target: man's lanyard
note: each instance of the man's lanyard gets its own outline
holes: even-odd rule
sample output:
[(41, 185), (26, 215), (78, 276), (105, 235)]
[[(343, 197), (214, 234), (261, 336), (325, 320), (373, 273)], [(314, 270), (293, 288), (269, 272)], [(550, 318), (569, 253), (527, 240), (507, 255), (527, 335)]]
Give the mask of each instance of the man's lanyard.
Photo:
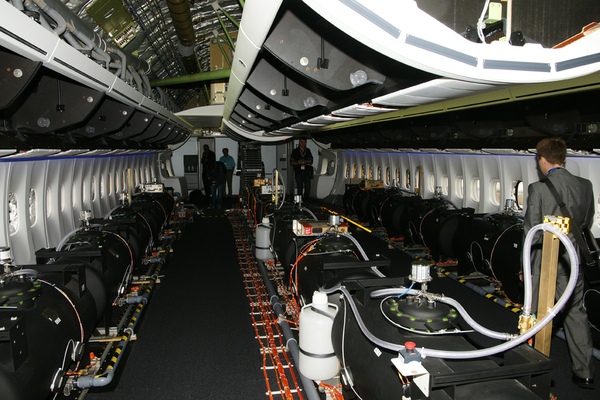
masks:
[(546, 176), (548, 176), (550, 173), (551, 172), (558, 169), (563, 169), (563, 167), (556, 167), (551, 169), (547, 172)]

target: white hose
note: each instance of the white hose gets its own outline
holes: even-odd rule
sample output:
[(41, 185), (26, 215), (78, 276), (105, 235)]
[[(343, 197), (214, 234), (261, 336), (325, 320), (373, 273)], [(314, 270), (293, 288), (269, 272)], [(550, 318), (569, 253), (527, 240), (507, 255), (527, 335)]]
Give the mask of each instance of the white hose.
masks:
[[(356, 239), (351, 235), (347, 233), (342, 233), (341, 235), (349, 239), (355, 244), (361, 255), (365, 261), (369, 261), (369, 259), (362, 247)], [(385, 277), (385, 275), (379, 271), (380, 270), (376, 267), (374, 266), (370, 268), (380, 277)]]
[(310, 209), (306, 208), (302, 208), (301, 211), (305, 211), (309, 213), (313, 218), (316, 222), (318, 220), (316, 216)]
[[(437, 301), (447, 304), (455, 308), (460, 314), (468, 325), (480, 333), (484, 335), (495, 339), (504, 340), (504, 341), (513, 339), (518, 336), (513, 334), (493, 331), (486, 328), (478, 324), (467, 312), (457, 300), (441, 295), (435, 295)], [(402, 288), (397, 288), (377, 290), (370, 294), (370, 298), (375, 298), (399, 295), (405, 293), (414, 296), (424, 293), (415, 289), (408, 290), (401, 287)]]
[[(558, 237), (565, 245), (569, 254), (571, 265), (571, 270), (573, 270), (574, 263), (573, 256), (577, 262), (575, 262), (577, 269), (579, 265), (577, 253), (570, 239), (566, 235), (549, 223), (539, 224), (531, 228), (531, 229), (526, 236), (523, 247), (523, 265), (524, 299), (524, 304), (522, 310), (522, 315), (527, 318), (531, 315), (532, 293), (531, 253), (531, 248), (535, 233), (540, 230), (549, 231)], [(566, 242), (562, 239), (563, 236), (568, 238)]]
[(34, 276), (38, 276), (39, 274), (40, 273), (36, 270), (32, 269), (21, 269), (19, 270), (13, 271), (11, 274), (14, 276), (27, 275)]
[[(514, 339), (496, 346), (484, 349), (465, 351), (448, 351), (423, 348), (419, 349), (422, 356), (429, 357), (451, 359), (464, 359), (486, 357), (506, 351), (525, 342), (536, 334), (555, 317), (564, 306), (572, 294), (577, 282), (579, 271), (579, 260), (574, 246), (569, 237), (549, 223), (533, 226), (526, 237), (525, 244), (530, 243), (524, 249), (524, 258), (526, 262), (524, 266), (525, 280), (529, 280), (528, 290), (531, 291), (530, 250), (533, 234), (539, 230), (551, 232), (560, 239), (566, 247), (570, 260), (571, 270), (568, 284), (564, 292), (553, 308), (548, 311), (547, 315), (543, 318), (531, 329)], [(328, 289), (322, 289), (322, 291), (329, 294), (340, 290), (346, 297), (361, 330), (368, 340), (377, 345), (393, 351), (399, 351), (404, 349), (404, 345), (396, 344), (384, 341), (374, 336), (366, 327), (350, 294), (344, 286), (339, 286)], [(433, 300), (441, 301), (443, 297), (434, 295)]]
[(78, 231), (81, 230), (81, 227), (79, 227), (71, 231), (64, 236), (56, 247), (55, 249), (57, 252), (61, 251), (62, 248), (67, 239), (73, 234)]
[(479, 20), (478, 18), (477, 28), (478, 36), (482, 43), (482, 44), (486, 44), (485, 37), (483, 33), (484, 19), (485, 16), (488, 9), (490, 0), (486, 0), (485, 4), (483, 8)]

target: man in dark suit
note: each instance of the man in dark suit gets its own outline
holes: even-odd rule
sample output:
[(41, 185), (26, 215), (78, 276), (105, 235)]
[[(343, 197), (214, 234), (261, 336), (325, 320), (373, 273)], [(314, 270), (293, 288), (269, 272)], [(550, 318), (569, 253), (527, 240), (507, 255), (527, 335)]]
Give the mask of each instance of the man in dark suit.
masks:
[[(590, 181), (573, 175), (564, 168), (567, 148), (565, 142), (559, 138), (546, 138), (539, 142), (536, 148), (539, 171), (552, 182), (569, 211), (571, 217), (570, 224), (592, 226), (594, 212), (593, 187)], [(593, 380), (594, 372), (592, 355), (593, 345), (586, 311), (583, 304), (584, 286), (583, 274), (580, 269), (575, 290), (562, 312), (564, 329), (572, 362), (573, 382), (582, 388), (595, 389)], [(534, 226), (543, 222), (546, 215), (562, 216), (561, 210), (552, 194), (544, 182), (536, 182), (529, 185), (524, 225), (525, 235)], [(543, 233), (539, 231), (533, 242), (531, 263), (533, 284), (533, 295), (532, 312), (537, 312), (541, 264)], [(568, 255), (561, 245), (558, 266), (556, 288), (556, 300), (560, 297), (566, 288), (569, 277), (569, 268)], [(571, 240), (575, 243), (574, 237), (569, 233)]]
[(294, 168), (296, 184), (297, 184), (297, 194), (301, 196), (305, 201), (309, 199), (311, 188), (311, 178), (309, 173), (309, 169), (312, 168), (313, 158), (311, 151), (307, 147), (307, 141), (304, 137), (299, 140), (299, 146), (292, 151), (290, 159), (291, 159), (290, 163)]
[(211, 190), (212, 180), (211, 176), (216, 160), (215, 154), (206, 143), (203, 147), (204, 151), (201, 159), (201, 163), (203, 167), (202, 176), (205, 193), (209, 200), (210, 205)]

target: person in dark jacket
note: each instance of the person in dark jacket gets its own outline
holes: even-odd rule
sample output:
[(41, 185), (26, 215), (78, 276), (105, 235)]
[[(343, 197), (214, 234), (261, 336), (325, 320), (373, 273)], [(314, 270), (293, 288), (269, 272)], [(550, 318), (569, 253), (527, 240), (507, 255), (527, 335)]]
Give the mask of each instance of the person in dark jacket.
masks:
[(204, 151), (201, 158), (202, 170), (202, 178), (206, 196), (210, 198), (211, 194), (212, 176), (211, 176), (214, 165), (216, 158), (215, 154), (206, 143), (203, 147)]
[[(540, 172), (552, 182), (567, 208), (571, 218), (569, 224), (592, 226), (594, 213), (593, 186), (589, 180), (573, 175), (564, 168), (567, 149), (566, 144), (561, 138), (545, 138), (537, 144), (537, 161)], [(594, 369), (592, 356), (593, 344), (587, 314), (583, 304), (584, 288), (584, 280), (583, 273), (580, 269), (574, 292), (562, 312), (565, 335), (572, 362), (572, 380), (581, 388), (594, 389)], [(534, 226), (544, 222), (544, 216), (562, 216), (559, 205), (545, 183), (540, 181), (529, 185), (524, 225), (525, 235)], [(532, 312), (537, 313), (541, 267), (543, 232), (538, 232), (534, 240), (531, 255), (533, 293)], [(563, 246), (560, 250), (556, 283), (556, 300), (560, 297), (565, 290), (569, 279), (569, 267), (568, 256)], [(574, 237), (569, 233), (571, 240), (575, 243)]]
[(307, 143), (307, 139), (301, 138), (299, 141), (299, 146), (292, 151), (290, 164), (294, 167), (295, 177), (297, 188), (297, 194), (302, 196), (303, 200), (307, 200), (310, 195), (311, 187), (311, 178), (309, 172), (309, 168), (312, 168), (313, 158), (310, 149), (306, 148)]

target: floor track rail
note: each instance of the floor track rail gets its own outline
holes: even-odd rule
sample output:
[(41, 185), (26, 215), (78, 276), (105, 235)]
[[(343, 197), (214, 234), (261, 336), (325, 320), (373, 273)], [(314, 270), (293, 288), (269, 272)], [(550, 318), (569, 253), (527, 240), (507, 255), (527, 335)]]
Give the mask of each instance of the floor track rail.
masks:
[[(259, 342), (263, 359), (262, 369), (264, 374), (267, 388), (267, 395), (269, 399), (280, 398), (288, 400), (303, 399), (300, 387), (298, 383), (299, 377), (294, 369), (291, 357), (284, 341), (284, 336), (280, 330), (277, 318), (272, 310), (268, 293), (256, 264), (256, 261), (252, 252), (251, 243), (248, 239), (239, 211), (235, 210), (228, 217), (231, 224), (236, 244), (240, 266), (243, 274), (248, 298), (251, 309), (251, 316), (256, 337)], [(296, 313), (292, 313), (294, 320), (297, 316), (297, 308)], [(281, 275), (278, 280), (282, 282)], [(274, 268), (270, 268), (272, 274)], [(294, 326), (295, 322), (290, 321)]]

